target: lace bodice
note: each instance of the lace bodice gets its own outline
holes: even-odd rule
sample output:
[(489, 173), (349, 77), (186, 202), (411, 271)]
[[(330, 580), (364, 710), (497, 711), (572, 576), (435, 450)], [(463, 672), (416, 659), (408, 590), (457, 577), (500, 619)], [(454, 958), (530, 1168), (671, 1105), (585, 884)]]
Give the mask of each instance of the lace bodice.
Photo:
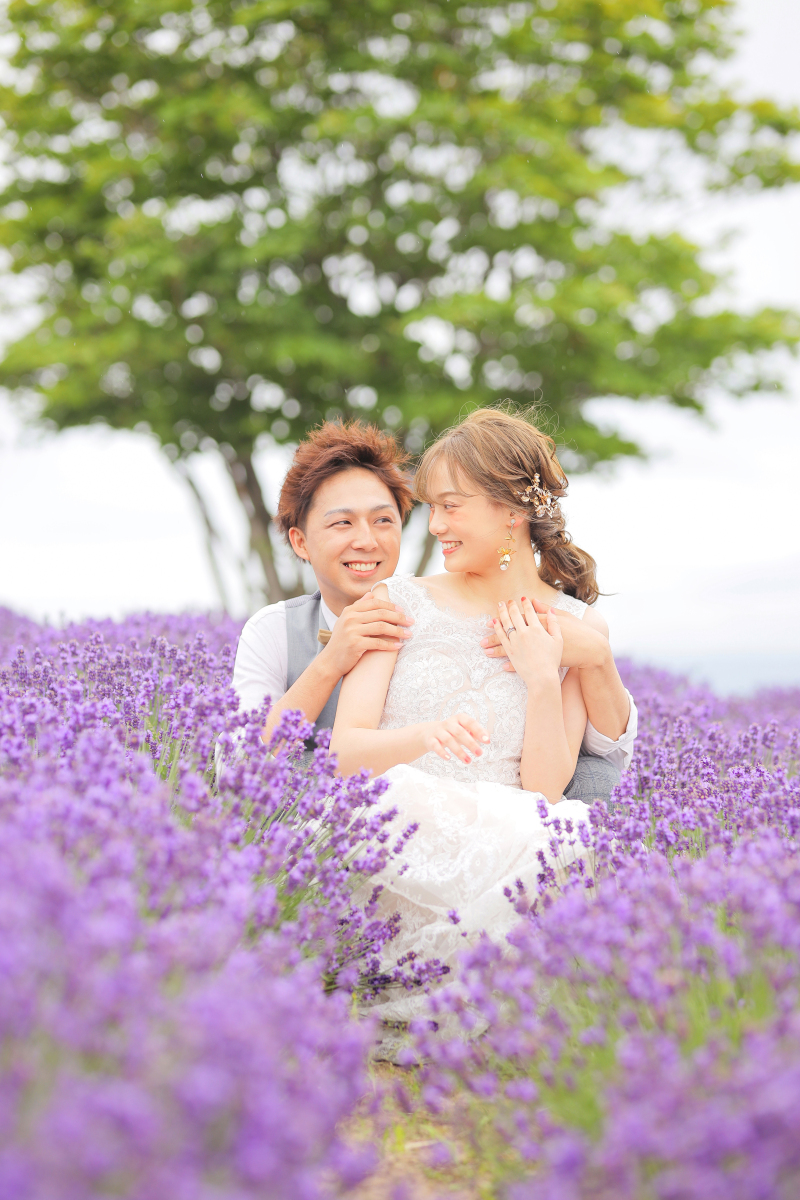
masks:
[[(380, 729), (393, 729), (424, 721), (441, 720), (463, 711), (473, 715), (487, 730), (491, 740), (481, 756), (468, 765), (455, 758), (444, 760), (431, 752), (411, 764), (429, 774), (472, 782), (483, 781), (521, 787), (520, 766), (525, 727), (527, 688), (517, 675), (503, 670), (504, 660), (488, 658), (479, 642), (486, 635), (488, 614), (469, 617), (437, 606), (426, 587), (411, 576), (396, 576), (386, 581), (392, 601), (398, 604), (415, 620), (411, 637), (401, 648), (388, 690)], [(582, 617), (587, 605), (563, 594), (554, 606)]]

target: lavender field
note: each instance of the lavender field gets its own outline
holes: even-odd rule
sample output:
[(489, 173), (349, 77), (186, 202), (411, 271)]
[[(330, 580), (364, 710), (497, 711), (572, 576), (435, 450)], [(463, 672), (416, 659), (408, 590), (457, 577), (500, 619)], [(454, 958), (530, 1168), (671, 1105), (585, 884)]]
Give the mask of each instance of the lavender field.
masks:
[[(726, 701), (665, 673), (628, 665), (624, 676), (639, 705), (643, 735), (610, 812), (597, 803), (585, 830), (563, 828), (552, 810), (554, 840), (591, 840), (593, 866), (557, 883), (544, 868), (538, 895), (512, 894), (520, 919), (507, 947), (482, 939), (467, 947), (460, 979), (440, 978), (436, 964), (390, 962), (394, 924), (378, 918), (369, 879), (393, 860), (401, 870), (405, 841), (375, 805), (381, 783), (335, 777), (322, 746), (307, 769), (297, 761), (304, 725), (285, 717), (272, 755), (259, 739), (263, 713), (239, 714), (229, 685), (238, 625), (228, 619), (145, 615), (51, 629), (0, 611), (0, 1194), (20, 1200), (73, 1200), (109, 1196), (145, 1200), (306, 1200), (335, 1195), (508, 1197), (517, 1200), (787, 1200), (800, 1192), (800, 689)], [(438, 1024), (410, 1031), (404, 1066), (375, 1068), (370, 1058), (381, 1032), (363, 1012), (371, 994), (391, 982), (430, 989)]]

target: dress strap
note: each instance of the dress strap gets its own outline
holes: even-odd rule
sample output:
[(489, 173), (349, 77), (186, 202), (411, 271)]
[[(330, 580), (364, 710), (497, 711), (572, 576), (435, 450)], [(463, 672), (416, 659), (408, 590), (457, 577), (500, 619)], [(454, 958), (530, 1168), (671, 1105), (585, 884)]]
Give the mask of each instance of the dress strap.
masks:
[[(410, 573), (405, 573), (401, 574), (395, 574), (383, 580), (378, 581), (369, 587), (370, 592), (380, 585), (386, 585), (391, 597), (393, 590), (402, 594), (407, 591), (407, 586), (409, 583), (414, 584), (415, 577)], [(420, 584), (415, 586), (420, 589)]]
[(561, 592), (558, 599), (553, 606), (569, 613), (582, 620), (588, 607), (585, 602)]

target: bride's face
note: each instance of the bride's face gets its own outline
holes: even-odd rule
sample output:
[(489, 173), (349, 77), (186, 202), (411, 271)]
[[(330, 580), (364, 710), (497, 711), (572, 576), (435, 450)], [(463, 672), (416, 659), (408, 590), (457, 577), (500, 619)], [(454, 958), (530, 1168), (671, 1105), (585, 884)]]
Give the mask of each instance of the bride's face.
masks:
[(437, 464), (433, 469), (429, 480), (430, 510), (429, 527), (431, 532), (439, 541), (447, 570), (451, 572), (469, 572), (475, 574), (496, 573), (498, 566), (498, 551), (510, 529), (511, 513), (496, 502), (475, 492), (469, 480), (453, 478), (445, 464)]

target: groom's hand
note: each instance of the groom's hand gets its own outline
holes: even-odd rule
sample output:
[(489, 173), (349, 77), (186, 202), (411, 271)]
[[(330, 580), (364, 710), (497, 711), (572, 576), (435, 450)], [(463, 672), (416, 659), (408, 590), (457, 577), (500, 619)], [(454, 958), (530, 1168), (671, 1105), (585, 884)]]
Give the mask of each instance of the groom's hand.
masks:
[(337, 680), (350, 671), (365, 652), (372, 650), (385, 650), (396, 652), (411, 635), (408, 628), (414, 622), (402, 609), (385, 598), (378, 598), (370, 592), (344, 609), (337, 620), (329, 641), (317, 657), (318, 664), (325, 666)]
[[(583, 619), (559, 609), (554, 609), (553, 613), (559, 624), (563, 640), (561, 667), (587, 669), (603, 665), (610, 652), (608, 639), (598, 626), (605, 626), (603, 620), (595, 614), (587, 613)], [(498, 635), (492, 632), (480, 641), (488, 657), (499, 658), (507, 657)], [(546, 628), (548, 605), (533, 599), (532, 603), (542, 626)], [(504, 668), (508, 671), (513, 671), (514, 667), (509, 661)]]

